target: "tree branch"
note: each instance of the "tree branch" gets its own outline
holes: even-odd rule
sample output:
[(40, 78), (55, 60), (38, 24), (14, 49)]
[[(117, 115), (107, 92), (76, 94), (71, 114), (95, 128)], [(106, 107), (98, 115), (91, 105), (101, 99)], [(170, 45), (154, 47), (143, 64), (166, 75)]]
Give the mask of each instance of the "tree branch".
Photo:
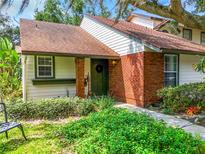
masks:
[(205, 17), (203, 16), (196, 15), (192, 14), (187, 11), (182, 7), (181, 0), (170, 0), (170, 4), (169, 6), (165, 6), (152, 2), (145, 0), (131, 0), (130, 3), (132, 5), (135, 7), (139, 8), (148, 12), (159, 15), (164, 17), (173, 19), (180, 23), (184, 24), (186, 26), (191, 28), (195, 28), (205, 30)]

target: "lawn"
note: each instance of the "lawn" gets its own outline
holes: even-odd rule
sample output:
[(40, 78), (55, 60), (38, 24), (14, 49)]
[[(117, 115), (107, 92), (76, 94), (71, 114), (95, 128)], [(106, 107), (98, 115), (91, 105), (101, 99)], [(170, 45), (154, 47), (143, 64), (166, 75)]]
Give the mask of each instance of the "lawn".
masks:
[(168, 129), (163, 122), (158, 122), (151, 118), (141, 114), (131, 113), (122, 109), (108, 109), (96, 113), (92, 113), (86, 117), (71, 117), (68, 119), (63, 119), (58, 121), (44, 120), (22, 121), (28, 141), (25, 141), (18, 129), (14, 129), (9, 132), (9, 139), (7, 140), (4, 134), (0, 134), (0, 154), (8, 153), (15, 154), (22, 154), (26, 153), (31, 154), (69, 153), (91, 154), (95, 153), (104, 154), (108, 153), (113, 154), (117, 153), (122, 154), (132, 153), (141, 154), (200, 154), (204, 152), (204, 143), (198, 139), (193, 137), (182, 130), (170, 127)]
[(67, 123), (76, 119), (73, 118), (68, 118), (70, 119), (64, 119), (61, 121), (54, 121), (42, 120), (28, 121), (22, 121), (28, 141), (25, 141), (23, 137), (22, 138), (21, 133), (18, 128), (12, 129), (14, 130), (9, 131), (9, 138), (8, 140), (6, 139), (4, 134), (0, 134), (0, 154), (8, 153), (9, 154), (25, 154), (23, 153), (32, 154), (38, 154), (63, 153), (68, 153), (70, 149), (66, 149), (61, 140), (57, 137), (59, 128), (66, 123)]

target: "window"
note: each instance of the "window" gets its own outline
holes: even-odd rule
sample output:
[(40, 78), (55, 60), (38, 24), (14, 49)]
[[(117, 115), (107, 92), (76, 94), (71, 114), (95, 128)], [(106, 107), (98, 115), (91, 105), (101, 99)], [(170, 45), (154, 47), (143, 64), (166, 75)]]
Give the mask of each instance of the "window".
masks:
[(204, 45), (205, 45), (205, 32), (201, 32), (201, 44)]
[(54, 76), (54, 68), (53, 64), (54, 62), (54, 58), (51, 56), (37, 56), (36, 59), (36, 77), (39, 78), (53, 78)]
[(164, 78), (165, 76), (164, 84), (166, 87), (169, 86), (176, 86), (178, 83), (178, 55), (166, 54), (164, 57)]
[(190, 40), (192, 40), (192, 30), (190, 29), (183, 29), (183, 38)]

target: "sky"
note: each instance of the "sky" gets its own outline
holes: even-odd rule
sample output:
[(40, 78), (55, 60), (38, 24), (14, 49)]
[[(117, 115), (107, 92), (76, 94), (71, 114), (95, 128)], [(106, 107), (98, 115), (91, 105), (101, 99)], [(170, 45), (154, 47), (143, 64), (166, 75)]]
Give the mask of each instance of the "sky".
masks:
[[(0, 13), (6, 15), (10, 16), (13, 20), (15, 25), (17, 25), (19, 24), (19, 20), (20, 18), (33, 19), (34, 17), (35, 10), (38, 8), (38, 10), (42, 10), (44, 5), (44, 2), (47, 0), (30, 0), (30, 2), (28, 6), (23, 12), (24, 13), (18, 14), (19, 9), (21, 5), (22, 0), (13, 0), (13, 5), (12, 5), (8, 8), (5, 7), (0, 10)], [(106, 4), (109, 9), (110, 10), (114, 10), (114, 1), (112, 0), (106, 0)], [(146, 15), (155, 16), (155, 15), (149, 13), (139, 9), (136, 9), (134, 12)], [(164, 5), (168, 5), (169, 4), (169, 0), (159, 0), (160, 3)], [(191, 9), (190, 7), (189, 9)]]
[(29, 7), (26, 7), (24, 11), (20, 14), (18, 12), (21, 5), (22, 0), (14, 0), (12, 5), (9, 8), (7, 7), (2, 8), (0, 11), (1, 14), (6, 15), (12, 18), (13, 19), (15, 24), (18, 24), (20, 18), (33, 19), (34, 17), (35, 10), (38, 8), (38, 10), (42, 10), (44, 5), (45, 0), (30, 0), (30, 2), (28, 6)]

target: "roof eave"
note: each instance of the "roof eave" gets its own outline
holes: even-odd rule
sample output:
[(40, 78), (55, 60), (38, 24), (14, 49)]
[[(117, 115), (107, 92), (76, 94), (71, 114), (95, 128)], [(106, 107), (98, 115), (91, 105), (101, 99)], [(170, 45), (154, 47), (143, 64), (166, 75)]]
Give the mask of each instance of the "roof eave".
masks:
[(22, 53), (21, 51), (22, 55), (46, 55), (59, 56), (74, 57), (80, 57), (91, 58), (95, 58), (110, 59), (119, 59), (120, 57), (120, 55), (101, 55), (87, 54), (83, 54), (69, 53), (53, 52), (37, 51), (22, 51)]
[(184, 54), (197, 55), (201, 55), (205, 56), (205, 50), (204, 52), (202, 51), (192, 51), (186, 50), (172, 49), (161, 48), (161, 51), (166, 54), (166, 53), (169, 54), (167, 53), (172, 54), (170, 53), (175, 54)]

